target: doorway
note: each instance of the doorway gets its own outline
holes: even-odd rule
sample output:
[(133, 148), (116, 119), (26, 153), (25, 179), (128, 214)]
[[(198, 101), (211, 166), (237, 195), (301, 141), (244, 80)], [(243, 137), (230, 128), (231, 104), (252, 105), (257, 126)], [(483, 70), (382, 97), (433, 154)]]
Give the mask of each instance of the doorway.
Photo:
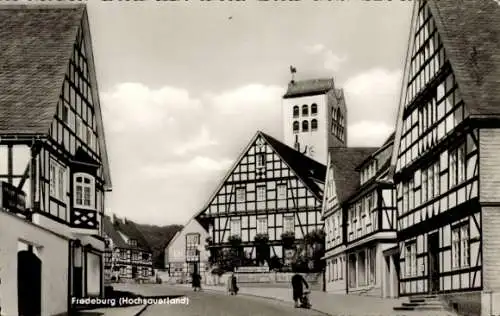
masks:
[(18, 280), (18, 314), (25, 316), (41, 316), (41, 278), (42, 262), (31, 250), (24, 250), (23, 251), (19, 251), (17, 256), (18, 262), (17, 276)]
[(429, 294), (437, 293), (439, 290), (440, 277), (439, 276), (439, 236), (438, 232), (436, 232), (428, 235), (428, 264), (429, 270), (428, 268), (429, 274), (428, 272), (429, 280)]

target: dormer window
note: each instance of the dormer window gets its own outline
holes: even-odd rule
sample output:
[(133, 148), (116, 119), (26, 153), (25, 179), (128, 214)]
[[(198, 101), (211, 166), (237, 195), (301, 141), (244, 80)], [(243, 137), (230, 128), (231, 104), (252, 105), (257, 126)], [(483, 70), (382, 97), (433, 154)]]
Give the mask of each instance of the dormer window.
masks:
[(293, 117), (298, 117), (299, 115), (299, 106), (294, 106), (293, 109)]
[(308, 114), (308, 107), (305, 103), (302, 107), (302, 114), (303, 116), (307, 116)]
[(76, 173), (74, 176), (74, 206), (78, 208), (95, 209), (95, 181), (93, 177), (88, 174), (84, 173)]
[(132, 246), (136, 247), (137, 245), (137, 240), (133, 239), (130, 239), (129, 241), (129, 245)]

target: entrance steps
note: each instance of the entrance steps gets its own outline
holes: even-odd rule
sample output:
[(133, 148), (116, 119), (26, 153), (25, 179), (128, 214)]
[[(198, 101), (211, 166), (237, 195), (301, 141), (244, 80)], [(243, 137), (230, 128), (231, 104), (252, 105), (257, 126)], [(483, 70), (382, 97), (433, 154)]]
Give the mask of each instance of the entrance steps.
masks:
[(392, 308), (396, 311), (446, 311), (449, 309), (447, 303), (442, 301), (439, 296), (435, 295), (427, 295), (423, 296), (418, 296), (410, 297), (407, 302), (402, 303), (402, 305)]

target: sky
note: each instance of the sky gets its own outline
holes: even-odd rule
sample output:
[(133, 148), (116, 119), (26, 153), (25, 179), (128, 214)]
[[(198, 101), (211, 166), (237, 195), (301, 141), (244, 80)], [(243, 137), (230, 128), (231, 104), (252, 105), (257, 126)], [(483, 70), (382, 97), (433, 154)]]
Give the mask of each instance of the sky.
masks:
[(379, 146), (395, 128), (403, 64), (407, 46), (412, 1), (365, 1), (361, 0), (333, 1), (200, 1), (149, 1), (135, 2), (91, 0), (87, 2), (95, 61), (114, 191), (106, 198), (107, 211), (138, 222), (158, 225), (183, 224), (201, 210), (232, 164), (258, 129), (282, 139), (281, 98), (291, 77), (289, 68), (292, 64), (297, 69), (296, 80), (315, 78), (333, 77), (337, 88), (344, 89), (347, 103), (348, 146)]

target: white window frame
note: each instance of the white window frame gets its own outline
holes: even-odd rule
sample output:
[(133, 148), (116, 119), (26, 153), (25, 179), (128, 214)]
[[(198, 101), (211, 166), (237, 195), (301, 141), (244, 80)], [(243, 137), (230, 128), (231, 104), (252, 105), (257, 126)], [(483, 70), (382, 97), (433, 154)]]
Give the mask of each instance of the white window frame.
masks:
[(50, 195), (55, 198), (59, 200), (65, 202), (66, 185), (65, 187), (66, 179), (66, 169), (64, 166), (52, 159), (50, 159), (50, 175), (49, 173), (50, 179)]
[[(73, 203), (74, 207), (78, 208), (83, 209), (95, 210), (95, 178), (89, 174), (80, 172), (73, 175), (73, 189), (74, 187), (73, 196)], [(85, 188), (88, 188), (90, 192), (90, 204), (85, 206)], [(77, 196), (77, 189), (78, 185), (82, 187), (82, 203), (79, 202)], [(77, 180), (80, 176), (83, 182), (79, 183), (78, 184)], [(88, 179), (90, 183), (86, 184), (84, 183), (85, 179)]]
[(285, 184), (278, 184), (277, 187), (277, 199), (279, 200), (283, 200), (287, 198), (287, 185)]
[(256, 187), (256, 195), (257, 201), (265, 201), (266, 199), (266, 194), (267, 194), (266, 190), (266, 186), (263, 186), (261, 185)]
[[(283, 232), (286, 233), (290, 233), (295, 232), (295, 220), (294, 215), (284, 215), (283, 218)], [(288, 227), (289, 226), (291, 227)]]
[(259, 217), (261, 218), (257, 218), (257, 234), (267, 234), (268, 232), (268, 226), (267, 217)]

